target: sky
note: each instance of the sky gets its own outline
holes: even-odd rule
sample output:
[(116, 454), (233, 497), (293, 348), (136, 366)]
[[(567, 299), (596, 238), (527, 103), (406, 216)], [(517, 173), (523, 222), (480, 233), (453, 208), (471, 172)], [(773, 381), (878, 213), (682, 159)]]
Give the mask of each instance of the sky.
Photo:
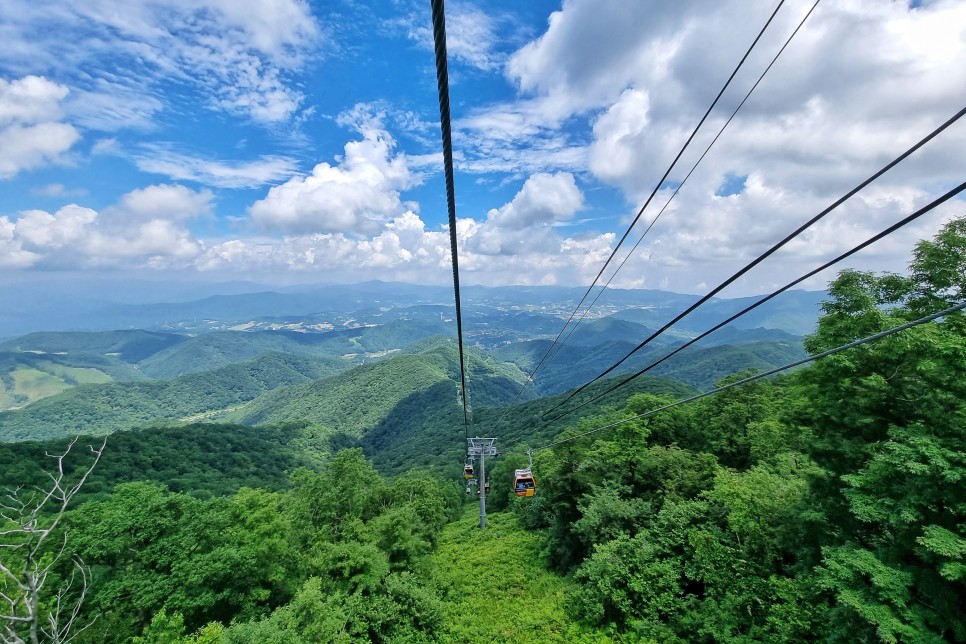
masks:
[[(78, 279), (107, 275), (292, 284), (379, 280), (442, 284), (452, 280), (429, 0), (3, 0), (0, 14), (0, 280)], [(778, 3), (773, 1), (449, 0), (446, 5), (461, 280), (466, 284), (590, 284)], [(966, 2), (950, 1), (823, 0), (690, 176), (686, 175), (814, 3), (787, 0), (642, 216), (617, 259), (621, 260), (649, 223), (660, 216), (613, 280), (613, 285), (700, 293), (711, 288), (966, 106)], [(732, 296), (768, 292), (883, 229), (966, 179), (966, 122), (960, 121), (722, 294)], [(849, 266), (876, 271), (903, 271), (915, 241), (932, 235), (950, 218), (966, 214), (966, 201), (957, 199), (859, 255)], [(829, 272), (804, 285), (823, 289)]]

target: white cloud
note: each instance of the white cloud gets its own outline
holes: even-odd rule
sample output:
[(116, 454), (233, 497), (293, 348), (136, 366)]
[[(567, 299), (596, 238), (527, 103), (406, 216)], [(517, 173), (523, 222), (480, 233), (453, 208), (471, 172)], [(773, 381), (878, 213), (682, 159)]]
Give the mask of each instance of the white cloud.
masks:
[[(966, 4), (948, 0), (911, 10), (907, 4), (853, 1), (821, 5), (659, 222), (617, 283), (641, 285), (641, 280), (691, 292), (734, 269), (822, 209), (960, 109), (966, 78)], [(511, 56), (507, 73), (520, 89), (519, 100), (478, 110), (466, 123), (475, 134), (514, 153), (554, 134), (564, 141), (586, 121), (594, 128), (585, 158), (592, 176), (623, 191), (631, 215), (644, 201), (772, 9), (761, 2), (626, 3), (615, 0), (568, 0), (551, 18), (547, 32)], [(836, 212), (740, 286), (786, 280), (879, 231), (961, 179), (957, 169), (966, 165), (966, 123), (958, 124), (876, 184), (875, 189)], [(669, 179), (679, 182), (812, 2), (787, 3), (721, 103)], [(957, 207), (952, 204), (855, 261), (867, 267), (901, 271), (913, 240), (930, 235)], [(728, 198), (714, 195), (727, 174), (748, 177), (744, 191)], [(663, 191), (644, 215), (642, 225), (654, 217), (671, 192)], [(545, 168), (557, 167), (549, 156)]]
[(345, 154), (335, 166), (325, 162), (317, 164), (309, 176), (298, 176), (270, 189), (267, 196), (253, 205), (250, 210), (251, 220), (262, 228), (292, 233), (345, 232), (352, 234), (370, 234), (380, 229), (385, 222), (407, 210), (400, 199), (399, 191), (413, 185), (416, 180), (409, 170), (406, 157), (401, 154), (393, 155), (395, 143), (391, 135), (382, 128), (378, 117), (357, 119), (360, 109), (344, 116), (340, 121), (355, 123), (364, 139), (345, 144)]
[(58, 121), (62, 115), (61, 101), (69, 94), (68, 88), (38, 76), (26, 76), (12, 83), (0, 78), (0, 124), (19, 123), (32, 123)]
[(36, 256), (23, 248), (22, 241), (16, 236), (16, 226), (8, 217), (0, 216), (0, 267), (15, 269), (28, 268), (36, 262)]
[[(328, 233), (287, 237), (281, 240), (253, 240), (233, 239), (209, 245), (195, 263), (200, 270), (243, 276), (259, 276), (264, 279), (283, 274), (287, 280), (299, 275), (306, 280), (347, 280), (381, 279), (427, 283), (445, 283), (451, 276), (449, 233), (444, 230), (427, 230), (424, 222), (414, 212), (405, 212), (386, 224), (378, 233), (362, 240), (339, 233)], [(468, 218), (457, 220), (457, 233), (460, 256), (461, 279), (468, 284), (546, 284), (584, 282), (594, 275), (614, 242), (614, 235), (585, 235), (565, 239), (549, 229), (539, 229), (545, 243), (516, 253), (494, 254), (476, 251), (477, 237), (485, 227), (479, 222)]]
[(61, 117), (61, 103), (68, 93), (66, 87), (37, 76), (27, 76), (10, 82), (0, 78), (0, 179), (10, 179), (22, 171), (39, 167), (59, 160), (79, 139), (80, 135), (73, 126), (58, 121)]
[(142, 153), (135, 155), (135, 163), (142, 171), (165, 175), (171, 179), (193, 181), (211, 186), (225, 188), (252, 188), (261, 186), (267, 183), (275, 183), (291, 176), (296, 167), (296, 161), (290, 157), (270, 156), (262, 156), (253, 161), (219, 161), (197, 157), (179, 152), (168, 146), (157, 144), (146, 144), (141, 146)]
[(509, 203), (489, 211), (483, 222), (467, 221), (461, 230), (467, 252), (483, 255), (510, 255), (515, 256), (555, 252), (561, 245), (561, 236), (552, 229), (552, 225), (569, 221), (576, 212), (584, 207), (583, 196), (570, 173), (549, 174), (539, 173), (528, 178), (521, 189)]
[[(481, 71), (492, 72), (503, 68), (508, 58), (507, 47), (520, 44), (521, 29), (511, 15), (490, 13), (468, 3), (456, 3), (446, 7), (446, 37), (447, 53), (449, 58)], [(434, 51), (434, 43), (432, 26), (424, 3), (413, 3), (417, 9), (404, 18), (390, 21), (390, 30), (401, 29), (425, 51)]]
[(91, 149), (91, 155), (104, 155), (119, 154), (121, 148), (119, 142), (114, 138), (102, 138), (95, 142)]
[(491, 71), (502, 67), (506, 57), (497, 51), (495, 46), (499, 29), (498, 20), (476, 7), (456, 4), (456, 9), (447, 18), (447, 50), (452, 56), (476, 68), (486, 71)]
[(211, 192), (205, 191), (195, 192), (181, 186), (155, 185), (127, 193), (118, 203), (100, 212), (74, 204), (68, 205), (52, 213), (41, 210), (21, 211), (16, 219), (0, 216), (0, 249), (4, 257), (2, 265), (15, 268), (40, 267), (73, 269), (99, 267), (124, 268), (150, 267), (157, 268), (181, 267), (192, 261), (202, 252), (203, 246), (184, 226), (188, 220), (203, 216), (210, 211)]
[(233, 0), (136, 0), (125, 2), (122, 12), (113, 0), (66, 0), (55, 5), (31, 3), (27, 0), (9, 0), (0, 5), (0, 31), (5, 43), (0, 62), (11, 68), (49, 70), (72, 85), (75, 99), (70, 102), (71, 111), (84, 126), (111, 132), (123, 127), (149, 127), (153, 115), (161, 108), (159, 85), (172, 81), (193, 86), (207, 97), (208, 107), (265, 123), (275, 123), (292, 118), (301, 108), (304, 96), (291, 76), (323, 41), (322, 31), (305, 0), (260, 0), (240, 3)]
[(576, 184), (573, 175), (569, 173), (559, 173), (554, 175), (539, 173), (531, 176), (511, 202), (497, 209), (490, 210), (487, 216), (487, 222), (505, 229), (515, 230), (567, 221), (579, 210), (583, 207), (583, 196)]
[(104, 210), (102, 217), (109, 220), (124, 223), (131, 221), (184, 221), (202, 216), (209, 213), (211, 208), (212, 193), (208, 190), (195, 191), (179, 185), (158, 184), (131, 191), (123, 196), (119, 203)]

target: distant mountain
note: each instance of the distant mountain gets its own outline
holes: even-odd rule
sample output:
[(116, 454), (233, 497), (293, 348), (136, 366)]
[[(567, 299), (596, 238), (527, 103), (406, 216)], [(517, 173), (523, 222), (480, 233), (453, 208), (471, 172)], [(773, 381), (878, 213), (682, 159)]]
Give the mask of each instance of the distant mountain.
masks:
[(803, 338), (779, 329), (767, 328), (738, 328), (731, 326), (726, 326), (695, 344), (700, 347), (719, 346), (734, 344), (745, 344), (759, 342), (782, 342), (797, 345), (801, 345)]
[[(275, 324), (329, 325), (336, 329), (358, 324), (380, 323), (406, 316), (397, 310), (411, 308), (412, 319), (425, 319), (425, 313), (451, 320), (455, 311), (450, 287), (379, 282), (275, 288), (249, 283), (208, 284), (189, 282), (162, 283), (115, 280), (87, 284), (71, 282), (46, 282), (0, 285), (0, 339), (34, 331), (102, 331), (114, 329), (143, 329), (192, 333), (228, 329), (239, 325), (261, 324), (263, 329)], [(485, 334), (491, 313), (505, 318), (503, 329), (554, 335), (586, 291), (585, 287), (525, 286), (486, 287), (469, 285), (461, 290), (468, 324), (481, 323), (477, 331)], [(696, 300), (697, 296), (646, 289), (607, 289), (595, 310), (612, 315), (656, 329)], [(741, 328), (777, 328), (798, 335), (812, 331), (824, 293), (795, 291), (784, 294), (736, 324)], [(682, 322), (678, 329), (696, 333), (745, 305), (750, 298), (731, 300), (714, 298)], [(519, 323), (529, 322), (528, 328), (516, 328), (509, 315), (519, 315)]]
[(0, 343), (0, 351), (38, 352), (73, 356), (78, 355), (115, 356), (124, 362), (136, 363), (160, 351), (185, 341), (186, 337), (178, 334), (153, 332), (141, 330), (117, 330), (100, 332), (35, 332)]
[[(811, 291), (793, 290), (785, 293), (736, 320), (731, 326), (741, 329), (765, 328), (782, 330), (794, 335), (802, 336), (814, 332), (816, 323), (821, 311), (821, 303), (829, 297), (825, 291)], [(675, 325), (674, 329), (693, 335), (703, 332), (760, 299), (756, 296), (731, 299), (714, 298)], [(631, 321), (655, 328), (661, 328), (687, 307), (677, 305), (668, 307), (646, 303), (648, 306), (635, 306), (613, 313), (614, 317)]]
[[(722, 378), (745, 369), (770, 369), (802, 358), (805, 354), (799, 338), (745, 342), (719, 346), (692, 346), (652, 369), (650, 375), (669, 378), (700, 388), (707, 388)], [(585, 346), (569, 343), (555, 349), (537, 373), (532, 387), (538, 395), (554, 395), (585, 383), (601, 374), (635, 348), (636, 344), (628, 341), (610, 341), (594, 346)], [(523, 372), (531, 373), (550, 345), (550, 341), (539, 340), (508, 345), (493, 350), (493, 355), (498, 359), (516, 364)], [(646, 346), (615, 369), (614, 374), (631, 373), (645, 368), (668, 354), (673, 347), (657, 345)]]
[(215, 331), (196, 336), (151, 356), (140, 362), (141, 370), (152, 377), (162, 379), (219, 367), (250, 359), (266, 351), (285, 352), (300, 356), (344, 358), (352, 365), (371, 359), (383, 357), (393, 351), (399, 351), (418, 339), (452, 331), (449, 327), (440, 321), (396, 320), (384, 324), (343, 329), (320, 333), (311, 333), (288, 331)]
[[(572, 334), (568, 332), (561, 337), (567, 344), (579, 346), (596, 346), (610, 342), (641, 340), (651, 335), (655, 330), (644, 325), (620, 319), (614, 316), (608, 316), (603, 318), (584, 321), (576, 327)], [(665, 344), (667, 340), (659, 337), (658, 344)]]
[(207, 372), (183, 376), (170, 381), (93, 384), (82, 385), (38, 401), (22, 409), (0, 412), (0, 441), (38, 440), (80, 434), (105, 434), (149, 423), (202, 420), (253, 399), (263, 392), (282, 386), (300, 383), (333, 374), (348, 366), (344, 361), (325, 358), (307, 358), (281, 353), (267, 353), (254, 360)]
[(74, 353), (60, 353), (0, 351), (0, 411), (23, 407), (36, 401), (62, 392), (78, 385), (118, 381), (137, 381), (147, 379), (135, 366), (122, 361), (115, 355), (105, 355)]
[(0, 411), (24, 406), (41, 399), (61, 392), (79, 384), (111, 382), (113, 378), (105, 371), (97, 368), (72, 366), (54, 356), (5, 352), (0, 352)]

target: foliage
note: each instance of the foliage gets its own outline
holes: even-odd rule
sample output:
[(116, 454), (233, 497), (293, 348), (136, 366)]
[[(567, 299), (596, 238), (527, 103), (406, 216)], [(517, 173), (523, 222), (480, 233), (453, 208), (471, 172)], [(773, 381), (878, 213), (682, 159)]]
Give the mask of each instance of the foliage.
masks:
[(121, 382), (83, 385), (39, 401), (23, 409), (0, 413), (0, 440), (39, 440), (61, 437), (79, 433), (100, 435), (152, 423), (190, 422), (210, 418), (213, 414), (249, 401), (268, 390), (304, 382), (332, 373), (344, 365), (326, 360), (314, 360), (286, 354), (271, 353), (246, 363), (237, 364), (201, 374), (186, 375), (167, 382)]
[[(79, 493), (78, 501), (94, 498), (104, 498), (117, 484), (135, 481), (156, 481), (177, 492), (185, 492), (198, 497), (229, 495), (246, 486), (277, 490), (289, 487), (289, 475), (299, 467), (317, 468), (329, 452), (328, 437), (331, 432), (324, 429), (294, 425), (255, 428), (233, 425), (193, 424), (183, 426), (117, 433), (111, 436), (98, 467), (89, 477), (85, 486)], [(61, 452), (69, 441), (62, 439), (53, 441), (0, 444), (0, 489), (17, 485), (40, 486), (46, 482), (47, 454)], [(83, 459), (72, 453), (63, 460), (67, 472), (77, 472), (84, 467)]]
[[(958, 641), (966, 639), (966, 621), (963, 616), (966, 525), (966, 318), (958, 313), (826, 359), (780, 380), (747, 385), (641, 420), (630, 421), (607, 434), (563, 443), (537, 460), (541, 505), (516, 504), (514, 508), (529, 525), (550, 525), (549, 564), (572, 573), (579, 586), (570, 603), (571, 614), (591, 624), (615, 624), (622, 632), (662, 641), (737, 640), (795, 641), (811, 637), (832, 641)], [(966, 294), (966, 220), (954, 220), (934, 240), (918, 245), (907, 277), (845, 271), (831, 284), (817, 332), (806, 340), (807, 350), (817, 353), (947, 307)], [(661, 406), (668, 401), (654, 396), (630, 397), (624, 409), (577, 423), (565, 437)]]
[(89, 570), (80, 558), (73, 557), (67, 566), (70, 570), (69, 577), (58, 584), (52, 570), (64, 561), (64, 544), (68, 534), (61, 527), (66, 512), (103, 454), (105, 441), (97, 449), (92, 446), (81, 470), (76, 476), (69, 476), (64, 469), (64, 460), (77, 443), (75, 438), (61, 452), (51, 456), (51, 468), (44, 486), (31, 489), (20, 487), (9, 489), (0, 500), (0, 630), (4, 642), (22, 644), (25, 640), (36, 644), (41, 637), (50, 642), (69, 642), (91, 624), (78, 618), (89, 587)]
[[(291, 489), (280, 493), (244, 488), (232, 495), (201, 500), (150, 482), (121, 483), (104, 500), (90, 500), (69, 515), (68, 555), (84, 560), (91, 567), (92, 581), (84, 615), (97, 618), (84, 641), (119, 642), (138, 636), (144, 641), (163, 641), (172, 633), (187, 639), (186, 633), (230, 641), (252, 641), (249, 637), (301, 641), (338, 641), (339, 637), (407, 641), (410, 635), (429, 638), (440, 623), (439, 597), (426, 579), (426, 563), (441, 530), (461, 503), (457, 488), (415, 472), (389, 485), (356, 449), (339, 452), (319, 473), (302, 468), (293, 474)], [(214, 621), (227, 628), (205, 626)]]

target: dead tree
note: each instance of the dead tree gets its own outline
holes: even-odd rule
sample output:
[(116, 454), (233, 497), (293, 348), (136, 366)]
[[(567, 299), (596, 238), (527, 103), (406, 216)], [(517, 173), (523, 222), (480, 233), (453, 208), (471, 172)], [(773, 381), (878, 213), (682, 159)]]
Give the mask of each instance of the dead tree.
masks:
[(54, 460), (56, 470), (47, 473), (50, 480), (45, 487), (9, 489), (0, 501), (0, 635), (4, 644), (38, 644), (43, 641), (59, 644), (66, 644), (91, 624), (81, 625), (77, 621), (89, 586), (89, 571), (82, 561), (75, 559), (70, 577), (55, 593), (45, 589), (49, 574), (65, 553), (68, 535), (66, 531), (58, 536), (57, 531), (69, 505), (99, 461), (106, 445), (106, 437), (98, 449), (89, 446), (93, 461), (73, 484), (65, 479), (64, 460), (79, 439), (75, 437), (62, 454), (46, 455)]

